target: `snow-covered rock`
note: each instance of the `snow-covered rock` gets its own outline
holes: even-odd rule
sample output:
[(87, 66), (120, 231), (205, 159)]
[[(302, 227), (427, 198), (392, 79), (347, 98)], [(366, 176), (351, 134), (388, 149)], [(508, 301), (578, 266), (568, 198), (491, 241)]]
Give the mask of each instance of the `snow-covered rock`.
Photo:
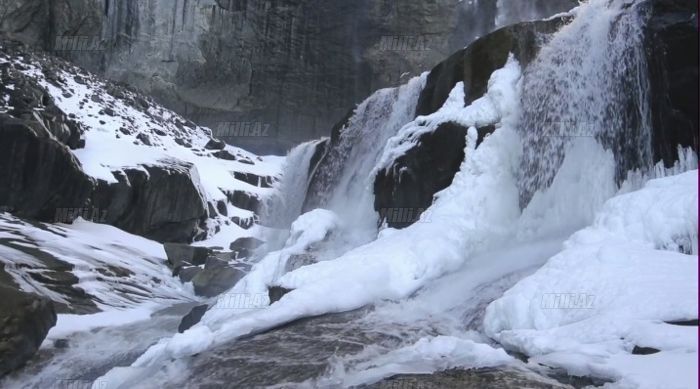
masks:
[[(3, 121), (3, 146), (7, 160), (0, 178), (4, 191), (0, 191), (0, 203), (22, 216), (47, 221), (70, 221), (75, 218), (74, 211), (62, 216), (60, 209), (95, 208), (101, 216), (99, 221), (114, 225), (130, 232), (162, 241), (190, 242), (214, 237), (217, 232), (224, 231), (229, 242), (213, 241), (224, 248), (237, 237), (256, 234), (248, 230), (257, 219), (255, 213), (257, 204), (274, 190), (272, 186), (279, 172), (280, 157), (262, 158), (214, 139), (209, 129), (198, 126), (124, 86), (105, 81), (64, 61), (3, 43), (0, 47), (0, 74), (2, 78), (0, 93), (0, 117)], [(246, 198), (245, 205), (236, 199)]]
[(157, 304), (164, 305), (195, 299), (192, 293), (174, 277), (165, 265), (166, 257), (162, 244), (130, 234), (108, 225), (89, 222), (79, 218), (72, 224), (55, 224), (27, 222), (6, 213), (0, 213), (0, 263), (13, 283), (24, 291), (47, 297), (52, 300), (59, 314), (69, 313), (78, 314), (93, 313), (106, 310), (125, 309), (145, 304)]
[[(698, 171), (694, 170), (674, 176), (651, 180), (640, 190), (616, 196), (606, 202), (591, 226), (576, 233), (567, 242), (563, 251), (553, 257), (533, 275), (522, 280), (487, 308), (484, 324), (487, 334), (508, 348), (530, 355), (537, 362), (567, 369), (571, 374), (600, 376), (647, 388), (674, 387), (692, 387), (697, 377), (697, 328), (668, 324), (698, 318), (697, 240), (698, 236)], [(650, 347), (661, 351), (653, 356), (631, 355), (635, 346)]]

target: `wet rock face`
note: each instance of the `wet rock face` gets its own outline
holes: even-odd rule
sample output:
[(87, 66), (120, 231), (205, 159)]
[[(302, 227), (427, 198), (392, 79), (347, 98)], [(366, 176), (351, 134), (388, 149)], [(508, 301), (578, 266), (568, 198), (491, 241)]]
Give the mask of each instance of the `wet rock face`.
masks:
[(484, 388), (499, 389), (521, 388), (542, 389), (572, 388), (571, 386), (562, 384), (550, 379), (528, 372), (505, 368), (481, 368), (483, 369), (465, 370), (455, 369), (428, 374), (416, 375), (399, 375), (372, 385), (365, 387), (369, 389), (416, 388), (435, 389), (480, 389)]
[(41, 0), (5, 0), (7, 12), (0, 15), (0, 30), (47, 49), (60, 48), (56, 36), (73, 35), (104, 38), (103, 42), (78, 50), (60, 50), (59, 54), (89, 69), (135, 86), (151, 94), (168, 107), (200, 123), (216, 128), (223, 124), (228, 128), (262, 127), (268, 130), (255, 135), (234, 131), (226, 141), (255, 151), (282, 152), (293, 143), (322, 136), (355, 104), (379, 88), (397, 85), (433, 66), (450, 53), (501, 24), (563, 11), (575, 5), (575, 0), (536, 0), (524, 10), (518, 1), (506, 0), (499, 9), (496, 0), (473, 2), (442, 0), (405, 2), (369, 0), (350, 1), (286, 0), (234, 1), (212, 0), (175, 2), (168, 0), (137, 1), (83, 0), (48, 2)]
[(484, 95), (487, 90), (488, 80), (494, 71), (503, 67), (512, 52), (524, 67), (534, 59), (545, 38), (556, 31), (569, 20), (569, 17), (560, 17), (545, 21), (538, 21), (521, 23), (502, 28), (477, 40), (466, 48), (456, 52), (433, 68), (428, 77), (425, 88), (421, 93), (416, 109), (416, 115), (427, 115), (435, 112), (445, 103), (450, 92), (458, 82), (463, 81), (465, 88), (465, 104), (469, 104)]
[(698, 44), (697, 21), (698, 3), (692, 0), (653, 0), (647, 4), (651, 17), (646, 28), (646, 49), (649, 70), (652, 104), (653, 142), (654, 160), (663, 162), (670, 167), (677, 158), (677, 146), (691, 147), (698, 153), (698, 57), (697, 52)]
[(194, 168), (191, 164), (174, 162), (166, 166), (162, 165), (144, 166), (140, 169), (126, 169), (122, 172), (115, 172), (118, 183), (110, 183), (100, 180), (93, 198), (95, 206), (100, 209), (105, 209), (106, 222), (129, 232), (159, 241), (182, 242), (190, 242), (199, 231), (199, 222), (207, 217), (207, 210), (200, 193), (192, 177)]
[(0, 377), (24, 365), (36, 352), (46, 336), (50, 328), (56, 324), (56, 313), (51, 300), (37, 295), (23, 292), (16, 288), (0, 284), (0, 326), (1, 330), (0, 335)]
[(59, 209), (82, 208), (89, 204), (89, 198), (95, 183), (83, 173), (79, 163), (66, 146), (60, 142), (35, 118), (27, 120), (15, 118), (7, 114), (0, 113), (0, 203), (9, 208), (18, 216), (42, 221), (53, 222)]
[(183, 318), (178, 327), (178, 332), (182, 333), (193, 326), (199, 322), (208, 309), (208, 305), (200, 305), (192, 308), (192, 310), (185, 316)]
[(329, 358), (360, 352), (365, 346), (386, 341), (393, 343), (399, 343), (401, 339), (387, 339), (376, 331), (364, 331), (352, 322), (359, 316), (358, 311), (349, 312), (296, 320), (272, 331), (237, 339), (213, 348), (204, 353), (192, 357), (188, 362), (188, 376), (185, 385), (198, 385), (204, 387), (219, 387), (262, 388), (286, 383), (290, 386), (318, 377), (329, 370)]
[[(380, 217), (379, 224), (386, 222), (390, 228), (404, 228), (419, 220), (422, 213), (432, 204), (434, 194), (448, 187), (451, 183), (465, 157), (466, 135), (468, 129), (453, 122), (447, 122), (440, 125), (434, 132), (423, 134), (415, 146), (397, 159), (390, 168), (379, 171), (375, 179), (374, 186), (375, 199), (374, 206)], [(478, 129), (479, 135), (477, 145), (481, 143), (484, 137), (495, 130), (494, 125)]]

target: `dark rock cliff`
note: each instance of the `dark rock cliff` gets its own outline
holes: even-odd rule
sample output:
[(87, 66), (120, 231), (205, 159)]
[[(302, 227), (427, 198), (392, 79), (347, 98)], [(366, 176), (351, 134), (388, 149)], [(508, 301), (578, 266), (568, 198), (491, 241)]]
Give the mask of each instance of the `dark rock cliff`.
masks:
[(646, 29), (646, 50), (649, 69), (652, 104), (653, 148), (655, 161), (663, 161), (668, 167), (677, 159), (677, 146), (690, 147), (698, 151), (698, 35), (698, 24), (697, 20), (698, 4), (695, 0), (649, 0), (647, 6), (651, 16)]
[[(282, 152), (293, 143), (322, 136), (354, 105), (379, 88), (401, 84), (408, 78), (432, 67), (444, 57), (498, 26), (564, 11), (577, 3), (573, 0), (492, 0), (473, 2), (454, 0), (438, 0), (409, 2), (378, 0), (340, 1), (306, 0), (207, 0), (193, 1), (171, 0), (125, 1), (103, 0), (0, 0), (5, 11), (0, 13), (0, 30), (58, 54), (94, 71), (135, 86), (156, 97), (158, 101), (200, 124), (211, 127), (260, 126), (268, 130), (261, 134), (236, 133), (226, 141), (256, 151)], [(79, 42), (63, 36), (85, 38)]]
[[(0, 336), (0, 377), (22, 366), (36, 353), (51, 327), (56, 324), (57, 317), (51, 300), (31, 293), (27, 293), (14, 286), (0, 283), (0, 322), (2, 329)], [(0, 272), (5, 273), (0, 267)]]

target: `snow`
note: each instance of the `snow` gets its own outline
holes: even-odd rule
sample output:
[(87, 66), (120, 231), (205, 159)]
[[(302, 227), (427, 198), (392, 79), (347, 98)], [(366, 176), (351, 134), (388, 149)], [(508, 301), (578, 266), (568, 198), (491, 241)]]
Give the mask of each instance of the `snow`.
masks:
[[(365, 358), (339, 358), (336, 369), (318, 381), (348, 386), (371, 383), (400, 373), (426, 373), (454, 367), (471, 368), (520, 364), (499, 347), (524, 353), (534, 371), (541, 365), (566, 369), (569, 374), (601, 377), (616, 381), (607, 387), (654, 388), (696, 387), (697, 329), (668, 324), (664, 321), (697, 318), (697, 170), (697, 156), (691, 151), (679, 149), (680, 163), (669, 170), (657, 166), (649, 172), (631, 172), (628, 180), (619, 188), (614, 179), (618, 161), (591, 136), (561, 143), (566, 147), (547, 187), (535, 188), (532, 199), (521, 211), (519, 183), (525, 143), (518, 130), (523, 73), (512, 55), (503, 68), (492, 73), (486, 94), (466, 107), (463, 83), (456, 84), (440, 111), (410, 120), (425, 74), (400, 90), (382, 90), (359, 106), (346, 134), (347, 152), (338, 159), (339, 179), (327, 195), (327, 209), (315, 209), (292, 220), (302, 204), (314, 142), (298, 148), (286, 159), (255, 156), (227, 145), (230, 153), (255, 161), (254, 165), (214, 158), (203, 148), (211, 132), (198, 126), (183, 129), (171, 124), (176, 115), (157, 107), (165, 122), (153, 122), (150, 115), (113, 100), (118, 115), (99, 124), (101, 107), (91, 104), (79, 111), (76, 104), (90, 92), (68, 74), (64, 75), (75, 96), (63, 99), (56, 86), (45, 83), (63, 109), (75, 113), (89, 128), (85, 135), (88, 147), (75, 153), (94, 178), (113, 180), (112, 171), (147, 164), (168, 164), (175, 160), (192, 164), (192, 175), (207, 201), (226, 200), (225, 191), (241, 190), (267, 197), (284, 188), (295, 188), (289, 202), (295, 209), (284, 215), (289, 232), (280, 249), (268, 253), (188, 331), (158, 340), (129, 367), (114, 368), (99, 380), (112, 386), (140, 384), (162, 369), (177, 370), (184, 358), (247, 335), (259, 333), (302, 318), (371, 306), (375, 309), (364, 318), (370, 323), (392, 327), (403, 341), (397, 348)], [(448, 121), (468, 128), (464, 160), (450, 187), (438, 193), (420, 221), (402, 230), (374, 228), (370, 178), (417, 144), (420, 138)], [(270, 230), (258, 224), (249, 230), (211, 220), (208, 227), (220, 226), (220, 231), (199, 244), (225, 247), (240, 235), (265, 236)], [(84, 322), (63, 314), (51, 338), (75, 330), (87, 330), (112, 321), (120, 314), (114, 311), (88, 316)], [(153, 136), (154, 147), (136, 143), (133, 135), (113, 136), (125, 117), (133, 118), (136, 127), (166, 126), (167, 136)], [(271, 189), (233, 180), (232, 171), (278, 177), (284, 167), (289, 175)], [(146, 304), (130, 304), (117, 321), (123, 324), (146, 318), (153, 308)], [(288, 271), (286, 266), (290, 256), (311, 253), (316, 262)], [(89, 270), (76, 273), (90, 293), (107, 294), (102, 285), (92, 283)], [(81, 239), (91, 241), (97, 226), (79, 223), (58, 227), (78, 234), (81, 227), (87, 229)], [(137, 250), (163, 261), (163, 248), (143, 241)], [(255, 297), (256, 305), (230, 309), (230, 296)], [(269, 304), (268, 288), (274, 286), (290, 290), (277, 302)], [(477, 147), (478, 128), (495, 124), (496, 130)], [(634, 346), (655, 347), (661, 352), (645, 356), (631, 355)], [(252, 213), (227, 204), (228, 216), (253, 217)], [(465, 328), (466, 320), (482, 328), (490, 340)], [(192, 143), (192, 149), (175, 143), (174, 136), (182, 136)], [(372, 242), (351, 236), (359, 231), (372, 234)], [(108, 239), (122, 241), (118, 232), (107, 231)], [(302, 170), (290, 169), (290, 161), (299, 161)], [(176, 299), (182, 296), (167, 289), (165, 296)], [(404, 339), (402, 330), (419, 328)], [(16, 251), (17, 261), (32, 261)], [(103, 88), (90, 78), (90, 88)], [(479, 316), (488, 304), (484, 319)]]
[[(350, 310), (384, 300), (402, 299), (412, 294), (429, 282), (460, 268), (473, 252), (502, 244), (512, 232), (519, 215), (518, 194), (514, 177), (520, 152), (519, 137), (508, 125), (514, 120), (506, 116), (500, 121), (504, 124), (476, 148), (477, 132), (473, 126), (468, 132), (465, 159), (451, 186), (437, 195), (435, 203), (430, 209), (430, 222), (417, 223), (401, 231), (383, 235), (373, 242), (356, 248), (336, 258), (305, 266), (280, 276), (270, 277), (271, 269), (280, 269), (276, 257), (264, 258), (230, 293), (265, 293), (267, 285), (278, 285), (292, 290), (267, 308), (246, 311), (217, 309), (209, 310), (200, 323), (184, 333), (162, 341), (152, 347), (133, 364), (134, 374), (146, 367), (156, 368), (171, 358), (194, 354), (214, 345), (248, 334), (258, 332), (303, 317)], [(322, 210), (316, 210), (296, 221), (288, 244), (307, 243), (325, 236), (328, 228), (336, 225), (332, 215)], [(503, 82), (491, 85), (500, 92), (492, 94), (515, 98), (518, 86), (519, 64), (511, 58), (498, 79)], [(511, 105), (498, 103), (508, 115), (515, 115), (517, 110)]]
[[(127, 233), (111, 226), (89, 222), (79, 218), (72, 224), (30, 224), (8, 214), (0, 214), (0, 236), (16, 244), (36, 250), (37, 254), (26, 254), (8, 245), (0, 245), (0, 260), (5, 264), (5, 269), (23, 290), (46, 296), (54, 301), (71, 305), (66, 296), (49, 288), (29, 275), (26, 268), (41, 272), (52, 269), (38, 258), (48, 255), (73, 265), (72, 273), (79, 279), (75, 286), (84, 290), (101, 310), (118, 310), (131, 309), (144, 304), (169, 305), (177, 302), (199, 300), (175, 278), (164, 264), (166, 260), (165, 251), (160, 243)], [(110, 267), (129, 271), (127, 275), (112, 274)]]
[(111, 326), (118, 326), (149, 319), (152, 313), (156, 311), (156, 306), (149, 304), (144, 304), (136, 308), (125, 310), (112, 310), (85, 315), (61, 314), (57, 315), (57, 322), (55, 326), (51, 328), (46, 338), (45, 343), (58, 339), (63, 338), (75, 332), (85, 332), (97, 328)]
[(297, 220), (292, 223), (290, 235), (286, 244), (287, 247), (301, 247), (306, 248), (312, 243), (321, 241), (325, 239), (329, 232), (339, 228), (341, 222), (334, 213), (328, 210), (320, 209), (315, 209), (300, 216)]
[[(215, 157), (213, 150), (208, 150), (204, 147), (212, 138), (210, 129), (196, 125), (147, 99), (148, 108), (128, 103), (129, 99), (136, 101), (143, 98), (129, 91), (121, 91), (125, 98), (117, 98), (110, 91), (111, 85), (84, 71), (70, 65), (56, 70), (56, 76), (64, 81), (59, 85), (46, 79), (39, 56), (22, 65), (22, 72), (37, 79), (39, 84), (46, 88), (57, 106), (67, 115), (74, 115), (76, 121), (85, 127), (85, 147), (71, 151), (81, 163), (83, 171), (91, 177), (110, 183), (117, 183), (115, 175), (127, 168), (144, 170), (143, 166), (156, 165), (185, 170), (201, 193), (202, 201), (215, 205), (219, 200), (226, 203), (227, 215), (210, 215), (208, 237), (213, 245), (226, 247), (237, 238), (259, 233), (259, 230), (248, 231), (232, 224), (230, 217), (237, 216), (243, 219), (254, 218), (253, 212), (235, 207), (227, 199), (226, 192), (241, 190), (264, 198), (274, 193), (273, 189), (247, 183), (234, 178), (234, 172), (252, 173), (261, 177), (279, 177), (284, 158), (275, 156), (260, 157), (234, 146), (226, 145), (224, 150), (235, 156), (235, 161)], [(216, 227), (226, 230), (224, 234), (215, 232)], [(144, 144), (143, 136), (147, 137), (151, 145)], [(183, 146), (183, 142), (190, 143), (191, 147)], [(104, 112), (111, 109), (110, 115)]]
[(518, 89), (516, 85), (520, 79), (520, 68), (518, 62), (511, 57), (503, 68), (495, 71), (489, 79), (487, 93), (468, 106), (464, 107), (465, 95), (463, 82), (458, 82), (453, 88), (443, 106), (435, 113), (425, 116), (419, 116), (413, 121), (404, 126), (399, 132), (388, 141), (380, 161), (377, 165), (377, 170), (388, 168), (399, 156), (403, 155), (417, 144), (422, 135), (435, 131), (441, 123), (454, 122), (467, 128), (472, 127), (478, 128), (497, 123), (504, 118), (517, 118), (518, 110)]
[[(697, 209), (698, 195), (697, 169), (677, 175), (651, 180), (640, 190), (619, 195), (607, 201), (597, 215), (592, 225), (576, 233), (566, 242), (564, 250), (553, 257), (533, 275), (522, 280), (487, 308), (484, 323), (486, 333), (507, 347), (535, 357), (535, 361), (565, 368), (572, 374), (601, 376), (645, 388), (668, 387), (694, 387), (685, 385), (697, 377), (697, 349), (697, 332), (662, 323), (666, 321), (694, 319), (698, 317)], [(663, 351), (650, 358), (629, 355), (634, 345), (656, 348)], [(585, 306), (572, 306), (560, 297), (565, 294), (590, 296)], [(682, 363), (687, 369), (669, 369), (672, 363)], [(666, 386), (656, 384), (666, 382)]]

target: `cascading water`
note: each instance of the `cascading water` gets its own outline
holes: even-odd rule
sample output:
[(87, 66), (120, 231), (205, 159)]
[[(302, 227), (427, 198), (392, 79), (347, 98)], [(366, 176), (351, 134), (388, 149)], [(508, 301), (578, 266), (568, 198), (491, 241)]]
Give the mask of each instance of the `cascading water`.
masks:
[(371, 231), (371, 239), (376, 231), (377, 215), (373, 208), (372, 177), (370, 176), (379, 158), (388, 139), (396, 133), (405, 124), (413, 120), (418, 99), (427, 77), (427, 73), (411, 80), (406, 84), (397, 88), (381, 89), (358, 106), (346, 127), (342, 131), (339, 138), (315, 173), (310, 186), (305, 210), (316, 208), (327, 208), (333, 211), (354, 231)]
[(618, 0), (591, 0), (579, 8), (573, 22), (561, 29), (541, 51), (536, 59), (525, 72), (523, 81), (521, 134), (525, 151), (520, 175), (521, 205), (527, 205), (535, 192), (550, 185), (564, 158), (565, 151), (572, 143), (583, 138), (594, 138), (615, 155), (617, 181), (621, 181), (630, 169), (650, 167), (652, 161), (649, 98), (646, 61), (643, 49), (643, 34), (644, 16), (637, 9), (636, 4)]
[(274, 195), (267, 198), (260, 213), (260, 224), (272, 228), (264, 234), (267, 245), (269, 250), (279, 249), (287, 237), (292, 222), (300, 215), (309, 184), (311, 159), (319, 146), (324, 140), (317, 140), (303, 143), (295, 147), (288, 153), (283, 167), (281, 180), (276, 186), (276, 191)]

